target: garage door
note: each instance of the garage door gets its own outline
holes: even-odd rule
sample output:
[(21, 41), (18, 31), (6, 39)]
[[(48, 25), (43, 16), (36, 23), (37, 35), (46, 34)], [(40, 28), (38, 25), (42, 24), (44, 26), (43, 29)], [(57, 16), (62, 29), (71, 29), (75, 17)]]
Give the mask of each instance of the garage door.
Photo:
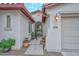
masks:
[(63, 50), (71, 50), (69, 51), (73, 50), (76, 51), (74, 50), (78, 50), (79, 52), (79, 17), (75, 17), (77, 16), (73, 17), (62, 17), (61, 20), (61, 39), (62, 37), (61, 41), (61, 45)]

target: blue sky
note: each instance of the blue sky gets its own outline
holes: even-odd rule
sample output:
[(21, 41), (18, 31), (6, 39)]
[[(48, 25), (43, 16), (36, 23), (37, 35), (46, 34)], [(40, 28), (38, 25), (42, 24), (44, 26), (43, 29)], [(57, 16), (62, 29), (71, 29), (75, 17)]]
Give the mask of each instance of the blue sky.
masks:
[(42, 3), (26, 3), (24, 4), (25, 6), (29, 11), (30, 12), (32, 12), (36, 10), (41, 10), (42, 8)]

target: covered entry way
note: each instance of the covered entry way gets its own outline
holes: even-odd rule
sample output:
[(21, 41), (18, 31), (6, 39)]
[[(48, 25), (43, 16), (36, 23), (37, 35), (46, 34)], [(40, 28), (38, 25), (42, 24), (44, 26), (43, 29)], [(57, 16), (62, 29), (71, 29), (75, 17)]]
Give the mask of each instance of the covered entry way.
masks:
[(79, 51), (79, 14), (63, 14), (65, 15), (61, 16), (61, 45), (62, 51)]
[(36, 38), (42, 36), (42, 23), (38, 21), (38, 22), (35, 23), (35, 36)]

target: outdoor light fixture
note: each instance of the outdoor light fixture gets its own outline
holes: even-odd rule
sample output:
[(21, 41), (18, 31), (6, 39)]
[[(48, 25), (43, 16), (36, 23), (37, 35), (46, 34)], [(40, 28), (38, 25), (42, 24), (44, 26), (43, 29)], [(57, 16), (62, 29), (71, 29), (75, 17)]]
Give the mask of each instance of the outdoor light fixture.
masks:
[(58, 14), (56, 13), (55, 19), (56, 23), (59, 18)]

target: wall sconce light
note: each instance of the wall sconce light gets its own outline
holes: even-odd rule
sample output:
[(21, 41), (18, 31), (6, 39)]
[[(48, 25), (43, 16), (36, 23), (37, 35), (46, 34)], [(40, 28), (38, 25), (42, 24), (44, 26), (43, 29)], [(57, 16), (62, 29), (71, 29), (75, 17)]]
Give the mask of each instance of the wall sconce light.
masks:
[(56, 14), (55, 19), (56, 23), (59, 19), (59, 18), (58, 14)]

